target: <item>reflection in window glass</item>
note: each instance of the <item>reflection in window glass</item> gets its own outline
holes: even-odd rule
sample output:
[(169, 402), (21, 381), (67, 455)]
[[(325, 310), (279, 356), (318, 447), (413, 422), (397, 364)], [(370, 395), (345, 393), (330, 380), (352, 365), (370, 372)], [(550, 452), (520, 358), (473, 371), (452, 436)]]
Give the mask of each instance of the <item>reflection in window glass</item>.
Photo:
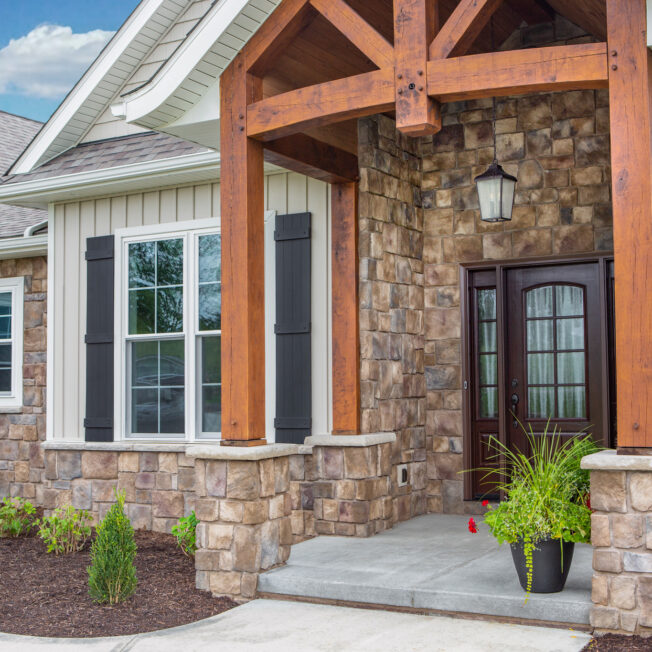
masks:
[(200, 372), (201, 387), (199, 400), (198, 431), (205, 436), (214, 436), (221, 431), (221, 260), (221, 236), (216, 234), (198, 236), (198, 317)]
[(13, 292), (0, 292), (0, 393), (11, 393), (12, 389), (12, 310)]
[(179, 333), (183, 331), (183, 238), (131, 243), (128, 248), (129, 289), (128, 316), (128, 324), (129, 334)]
[(578, 286), (564, 285), (551, 285), (530, 290), (526, 294), (526, 334), (527, 350), (526, 355), (528, 391), (528, 418), (586, 418), (586, 367), (584, 297), (584, 289)]
[(184, 340), (174, 340), (136, 341), (131, 343), (132, 373), (131, 407), (132, 413), (132, 433), (137, 434), (183, 434), (185, 430), (185, 365)]
[(477, 316), (478, 327), (477, 331), (478, 367), (478, 409), (480, 418), (498, 418), (498, 386), (496, 316), (496, 288), (485, 288), (476, 290)]

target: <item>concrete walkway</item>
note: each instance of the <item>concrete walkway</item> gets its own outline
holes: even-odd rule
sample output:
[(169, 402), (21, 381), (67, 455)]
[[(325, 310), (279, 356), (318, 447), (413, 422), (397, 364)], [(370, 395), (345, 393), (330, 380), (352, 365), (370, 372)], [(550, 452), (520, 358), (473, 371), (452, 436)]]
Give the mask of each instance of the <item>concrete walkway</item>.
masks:
[(366, 651), (401, 652), (579, 652), (590, 639), (589, 635), (568, 630), (521, 626), (432, 616), (427, 616), (270, 600), (256, 600), (218, 616), (190, 625), (137, 636), (96, 639), (48, 639), (0, 634), (0, 649), (4, 652), (58, 652), (82, 650), (93, 652), (189, 652), (210, 650), (214, 652), (311, 652), (362, 652)]
[(565, 590), (555, 594), (532, 594), (527, 604), (517, 578), (508, 545), (499, 546), (489, 534), (486, 526), (480, 523), (478, 535), (469, 533), (467, 528), (468, 516), (426, 515), (400, 524), (393, 529), (368, 539), (341, 537), (319, 537), (294, 546), (287, 565), (260, 575), (259, 590), (265, 594), (305, 597), (508, 617), (588, 626), (591, 601), (592, 549), (589, 545), (576, 545), (573, 562)]

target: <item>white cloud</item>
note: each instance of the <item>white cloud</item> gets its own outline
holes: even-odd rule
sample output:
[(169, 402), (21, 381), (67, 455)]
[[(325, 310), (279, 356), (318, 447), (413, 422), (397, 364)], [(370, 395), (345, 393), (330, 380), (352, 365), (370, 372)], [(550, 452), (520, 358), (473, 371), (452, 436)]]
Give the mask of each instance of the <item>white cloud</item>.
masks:
[(72, 88), (114, 33), (98, 29), (85, 33), (75, 34), (69, 26), (44, 24), (37, 27), (26, 35), (19, 38), (10, 40), (9, 44), (0, 50), (0, 93), (14, 93), (37, 98), (60, 99)]

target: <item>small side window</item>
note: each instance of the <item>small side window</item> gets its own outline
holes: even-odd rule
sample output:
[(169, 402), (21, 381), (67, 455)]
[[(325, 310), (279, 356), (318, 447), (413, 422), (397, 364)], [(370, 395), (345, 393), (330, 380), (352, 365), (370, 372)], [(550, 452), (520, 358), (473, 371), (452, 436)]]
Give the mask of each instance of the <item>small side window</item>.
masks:
[(23, 298), (24, 278), (20, 277), (0, 279), (0, 412), (5, 408), (16, 408), (22, 406), (23, 394)]

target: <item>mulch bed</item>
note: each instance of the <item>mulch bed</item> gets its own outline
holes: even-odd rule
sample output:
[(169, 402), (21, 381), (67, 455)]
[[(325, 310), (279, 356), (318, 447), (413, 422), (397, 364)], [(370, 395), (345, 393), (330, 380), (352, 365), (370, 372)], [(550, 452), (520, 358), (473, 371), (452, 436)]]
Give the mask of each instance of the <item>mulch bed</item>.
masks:
[(0, 538), (0, 631), (15, 634), (56, 637), (91, 637), (129, 635), (182, 625), (215, 615), (234, 607), (236, 603), (226, 598), (213, 598), (209, 593), (195, 589), (195, 562), (182, 554), (173, 536), (154, 532), (136, 531), (135, 538), (138, 549), (135, 562), (138, 581), (136, 592), (126, 601), (115, 606), (98, 605), (88, 596), (87, 573), (90, 544), (82, 551), (69, 555), (47, 554), (45, 544), (35, 536), (13, 539)]
[(627, 636), (611, 634), (597, 637), (593, 639), (584, 647), (582, 652), (652, 652), (652, 638), (645, 638), (638, 636)]

